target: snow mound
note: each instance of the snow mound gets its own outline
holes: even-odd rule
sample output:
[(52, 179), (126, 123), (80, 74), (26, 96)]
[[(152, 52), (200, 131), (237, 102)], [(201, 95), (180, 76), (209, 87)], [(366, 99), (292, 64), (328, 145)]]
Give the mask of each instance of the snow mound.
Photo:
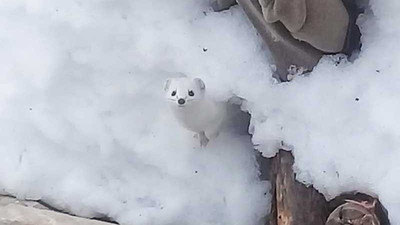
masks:
[(312, 184), (330, 200), (344, 191), (360, 191), (379, 197), (383, 204), (388, 210), (392, 224), (400, 224), (400, 196), (397, 192), (397, 188), (400, 183), (399, 173), (400, 169), (400, 126), (397, 120), (400, 110), (399, 92), (400, 86), (400, 49), (398, 43), (400, 37), (399, 16), (400, 5), (399, 1), (383, 1), (371, 0), (366, 13), (359, 18), (358, 23), (361, 27), (363, 47), (357, 59), (352, 63), (337, 59), (341, 56), (325, 56), (311, 74), (304, 77), (298, 77), (290, 83), (261, 82), (248, 79), (241, 84), (237, 91), (249, 101), (247, 108), (252, 115), (253, 141), (265, 156), (273, 156), (276, 152), (276, 146), (282, 141), (294, 148), (296, 178), (306, 184)]
[[(142, 0), (134, 1), (81, 1), (28, 0), (24, 1), (1, 1), (0, 6), (0, 29), (4, 31), (0, 35), (0, 59), (2, 63), (0, 70), (0, 154), (0, 187), (3, 193), (9, 193), (22, 198), (41, 199), (55, 206), (79, 215), (91, 217), (106, 215), (124, 224), (258, 224), (269, 211), (268, 183), (259, 179), (255, 153), (249, 136), (225, 132), (205, 149), (194, 149), (197, 143), (192, 134), (179, 126), (168, 109), (162, 87), (166, 78), (178, 71), (202, 77), (202, 73), (214, 72), (207, 82), (211, 84), (224, 76), (228, 81), (228, 72), (220, 75), (225, 63), (220, 61), (221, 53), (226, 61), (243, 61), (253, 54), (254, 41), (242, 46), (243, 39), (237, 33), (248, 32), (249, 26), (244, 19), (243, 13), (237, 8), (231, 12), (219, 14), (211, 12), (207, 2), (181, 0), (171, 1)], [(208, 90), (220, 99), (228, 98), (227, 91), (209, 85)], [(214, 46), (218, 46), (223, 52), (215, 53)], [(205, 58), (212, 63), (208, 65), (201, 63)], [(243, 55), (234, 53), (239, 50)]]

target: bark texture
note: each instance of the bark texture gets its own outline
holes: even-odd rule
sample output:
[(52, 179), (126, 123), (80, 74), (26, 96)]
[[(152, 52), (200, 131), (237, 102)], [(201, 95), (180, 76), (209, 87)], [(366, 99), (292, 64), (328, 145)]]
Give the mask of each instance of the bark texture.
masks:
[(271, 189), (273, 197), (271, 215), (269, 223), (271, 225), (323, 225), (328, 217), (329, 213), (328, 205), (323, 196), (311, 186), (307, 187), (303, 184), (296, 181), (292, 167), (294, 159), (290, 152), (280, 150), (278, 154), (272, 159), (270, 175), (272, 187)]

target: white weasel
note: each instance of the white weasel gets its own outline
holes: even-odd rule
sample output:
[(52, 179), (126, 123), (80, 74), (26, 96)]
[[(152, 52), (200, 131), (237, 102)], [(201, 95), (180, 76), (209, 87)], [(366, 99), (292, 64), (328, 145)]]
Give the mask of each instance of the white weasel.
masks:
[(208, 143), (210, 139), (217, 136), (221, 125), (224, 120), (226, 113), (226, 104), (213, 101), (205, 96), (205, 91), (206, 91), (204, 82), (198, 78), (192, 78), (185, 76), (167, 79), (164, 86), (165, 93), (173, 113), (180, 124), (187, 129), (197, 133), (199, 138), (201, 147), (205, 147)]

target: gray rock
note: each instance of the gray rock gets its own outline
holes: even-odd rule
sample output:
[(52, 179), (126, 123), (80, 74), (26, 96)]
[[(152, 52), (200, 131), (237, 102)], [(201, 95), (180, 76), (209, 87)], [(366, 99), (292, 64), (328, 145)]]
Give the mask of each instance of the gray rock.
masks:
[(0, 196), (0, 207), (2, 207), (6, 206), (10, 204), (16, 204), (25, 206), (30, 207), (32, 207), (40, 209), (48, 209), (47, 207), (41, 204), (36, 201), (23, 200), (19, 200), (13, 197), (7, 196)]
[(47, 209), (46, 207), (34, 201), (21, 201), (14, 198), (5, 196), (0, 196), (0, 225), (110, 225), (112, 224), (100, 221), (82, 218), (65, 214)]

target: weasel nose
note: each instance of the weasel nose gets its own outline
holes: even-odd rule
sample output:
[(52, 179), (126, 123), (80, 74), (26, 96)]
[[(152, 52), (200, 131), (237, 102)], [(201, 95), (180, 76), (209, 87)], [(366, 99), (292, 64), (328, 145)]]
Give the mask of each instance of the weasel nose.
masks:
[(185, 104), (185, 99), (182, 99), (182, 98), (178, 100), (178, 104), (181, 105)]

